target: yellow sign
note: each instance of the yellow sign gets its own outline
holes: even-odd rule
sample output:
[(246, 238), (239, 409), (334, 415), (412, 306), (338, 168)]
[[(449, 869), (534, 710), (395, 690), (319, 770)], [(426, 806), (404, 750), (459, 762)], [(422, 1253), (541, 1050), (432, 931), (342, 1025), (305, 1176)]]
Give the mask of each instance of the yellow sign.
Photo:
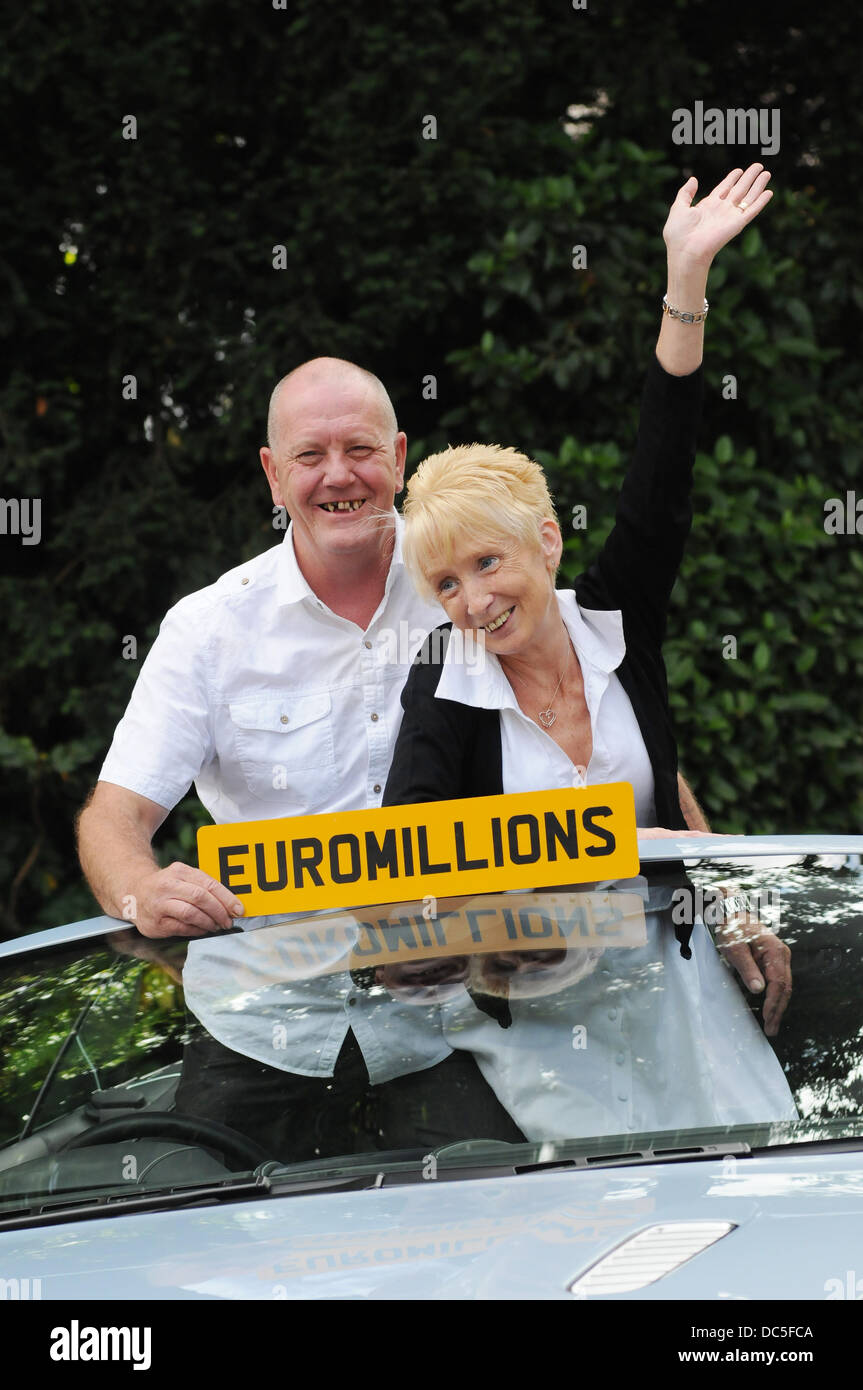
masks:
[(247, 916), (321, 910), (451, 895), (485, 893), (630, 877), (639, 869), (633, 790), (627, 782), (576, 789), (543, 791), (203, 827), (198, 832), (199, 867), (240, 898)]

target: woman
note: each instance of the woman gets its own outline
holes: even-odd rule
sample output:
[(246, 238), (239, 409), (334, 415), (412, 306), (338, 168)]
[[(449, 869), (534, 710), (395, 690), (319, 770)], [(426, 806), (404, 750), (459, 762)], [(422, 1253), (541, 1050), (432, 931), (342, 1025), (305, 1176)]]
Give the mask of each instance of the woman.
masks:
[[(769, 174), (757, 164), (730, 174), (694, 208), (695, 178), (681, 188), (667, 218), (668, 286), (655, 356), (648, 369), (635, 454), (621, 489), (614, 526), (595, 563), (567, 590), (555, 590), (563, 539), (540, 465), (512, 449), (478, 445), (446, 450), (422, 463), (408, 486), (402, 555), (418, 586), (443, 606), (452, 624), (431, 635), (402, 693), (404, 716), (384, 797), (385, 805), (621, 781), (633, 784), (637, 824), (674, 837), (687, 833), (678, 795), (677, 760), (662, 653), (667, 608), (691, 521), (690, 493), (699, 410), (706, 279), (713, 256), (767, 206)], [(703, 928), (677, 936), (690, 967), (675, 969), (669, 909), (659, 887), (648, 892), (644, 949), (610, 953), (603, 970), (592, 960), (559, 990), (540, 989), (510, 998), (508, 985), (483, 986), (479, 995), (505, 993), (506, 1013), (455, 998), (442, 1004), (443, 1034), (451, 1048), (471, 1053), (492, 1090), (525, 1135), (539, 1139), (796, 1118), (796, 1109), (781, 1068)], [(769, 982), (764, 1007), (765, 1031), (775, 1034), (787, 995), (788, 948), (759, 930), (751, 945)], [(758, 968), (744, 942), (735, 964), (749, 988), (760, 988)], [(571, 1021), (584, 1025), (591, 1047), (582, 1057), (577, 1051)], [(485, 663), (463, 645), (484, 642)]]
[(466, 642), (484, 641), (485, 663), (458, 661), (458, 645), (433, 634), (403, 691), (404, 717), (384, 797), (385, 805), (623, 780), (634, 787), (637, 824), (677, 836), (686, 831), (678, 795), (677, 760), (661, 650), (667, 607), (691, 521), (689, 497), (702, 386), (701, 368), (708, 269), (716, 252), (754, 219), (771, 199), (768, 172), (756, 163), (744, 172), (735, 169), (695, 207), (696, 178), (681, 187), (663, 229), (668, 255), (668, 283), (656, 353), (648, 369), (635, 454), (622, 487), (614, 526), (595, 563), (577, 580), (575, 590), (554, 589), (563, 540), (541, 467), (513, 449), (476, 445), (447, 450), (424, 460), (410, 482), (405, 503), (404, 559), (420, 589), (438, 600)]

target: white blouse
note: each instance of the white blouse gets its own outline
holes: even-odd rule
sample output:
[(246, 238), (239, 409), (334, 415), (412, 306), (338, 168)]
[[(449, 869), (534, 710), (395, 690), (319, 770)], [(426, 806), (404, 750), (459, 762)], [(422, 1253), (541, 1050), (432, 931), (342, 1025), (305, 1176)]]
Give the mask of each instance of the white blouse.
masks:
[(585, 697), (591, 725), (593, 750), (586, 772), (575, 765), (551, 736), (522, 711), (497, 657), (486, 650), (483, 664), (470, 665), (460, 658), (461, 644), (450, 642), (435, 697), (455, 700), (474, 707), (500, 710), (503, 792), (510, 793), (623, 781), (633, 785), (637, 826), (655, 825), (653, 771), (631, 702), (615, 673), (626, 652), (620, 611), (581, 610), (573, 590), (556, 590), (558, 604), (582, 670)]

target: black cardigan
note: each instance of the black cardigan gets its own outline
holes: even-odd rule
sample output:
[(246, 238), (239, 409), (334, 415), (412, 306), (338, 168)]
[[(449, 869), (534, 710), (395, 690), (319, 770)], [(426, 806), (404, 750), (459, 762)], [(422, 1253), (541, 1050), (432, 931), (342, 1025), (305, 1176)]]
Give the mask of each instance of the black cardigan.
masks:
[[(685, 828), (677, 788), (677, 752), (668, 700), (666, 674), (661, 650), (670, 595), (680, 565), (692, 518), (690, 495), (703, 384), (702, 368), (682, 378), (666, 373), (654, 355), (647, 371), (635, 450), (621, 489), (614, 525), (595, 562), (574, 583), (577, 601), (583, 610), (621, 610), (626, 653), (616, 673), (631, 702), (654, 773), (656, 823), (674, 830)], [(446, 642), (428, 639), (413, 666), (401, 697), (405, 712), (383, 798), (384, 806), (497, 794), (503, 791), (499, 712), (435, 698)]]

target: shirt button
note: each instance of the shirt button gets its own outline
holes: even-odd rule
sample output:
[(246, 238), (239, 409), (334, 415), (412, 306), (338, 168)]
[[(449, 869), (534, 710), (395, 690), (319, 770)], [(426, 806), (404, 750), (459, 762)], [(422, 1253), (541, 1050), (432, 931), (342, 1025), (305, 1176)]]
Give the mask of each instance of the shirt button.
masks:
[(246, 585), (250, 582), (248, 577), (244, 577), (240, 580), (242, 585)]
[(367, 640), (365, 640), (363, 644), (366, 649), (371, 649), (372, 645), (371, 641)]
[(283, 714), (280, 717), (280, 722), (284, 725), (289, 723), (289, 716)]
[(351, 996), (348, 1000), (348, 1004), (352, 1006), (356, 1005), (356, 998)]
[(615, 1058), (617, 1065), (623, 1065), (625, 1060), (625, 1055), (622, 1053), (618, 1053)]
[(372, 713), (370, 717), (372, 722), (377, 722), (379, 717), (377, 713)]
[(613, 1009), (608, 1011), (608, 1017), (610, 1021), (615, 1021), (617, 1017), (617, 1011)]
[(375, 784), (373, 788), (374, 793), (380, 793), (382, 789), (380, 784)]

